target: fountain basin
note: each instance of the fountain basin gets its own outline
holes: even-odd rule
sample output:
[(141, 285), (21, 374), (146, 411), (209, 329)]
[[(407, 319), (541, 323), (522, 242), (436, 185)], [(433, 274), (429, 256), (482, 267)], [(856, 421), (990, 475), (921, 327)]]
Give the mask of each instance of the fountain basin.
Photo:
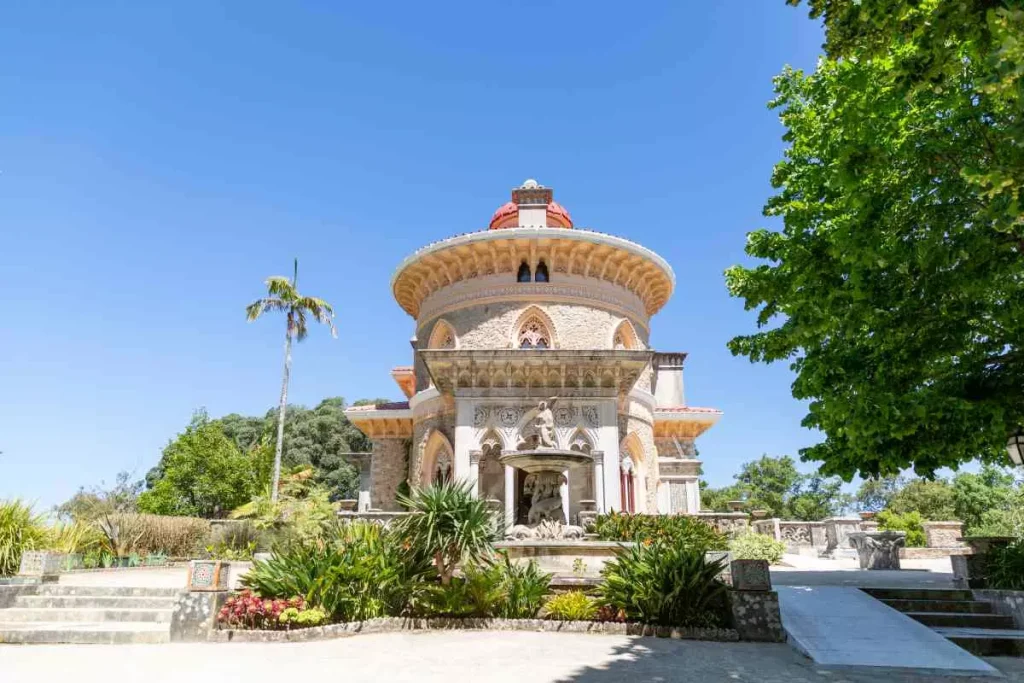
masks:
[(583, 466), (592, 466), (593, 458), (590, 454), (577, 451), (550, 448), (539, 448), (535, 449), (503, 452), (499, 457), (500, 464), (511, 466), (531, 474), (536, 474), (548, 472), (557, 472)]
[(597, 577), (606, 563), (623, 551), (633, 546), (633, 542), (599, 541), (521, 540), (495, 543), (496, 548), (507, 553), (510, 560), (517, 564), (526, 564), (532, 560), (536, 562), (541, 570), (560, 576)]

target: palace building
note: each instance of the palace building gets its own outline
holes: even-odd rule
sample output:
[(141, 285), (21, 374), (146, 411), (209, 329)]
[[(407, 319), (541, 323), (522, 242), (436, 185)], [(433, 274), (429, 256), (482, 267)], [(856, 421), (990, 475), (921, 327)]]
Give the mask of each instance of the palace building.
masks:
[(566, 470), (560, 481), (564, 522), (575, 524), (582, 512), (696, 513), (700, 507), (695, 439), (721, 418), (719, 410), (689, 406), (685, 401), (683, 375), (686, 353), (654, 351), (648, 342), (652, 317), (665, 305), (674, 290), (674, 271), (659, 255), (628, 239), (576, 227), (568, 211), (553, 199), (553, 190), (528, 179), (493, 215), (488, 228), (429, 244), (401, 262), (390, 283), (399, 306), (415, 320), (412, 365), (393, 368), (391, 373), (407, 401), (349, 408), (345, 415), (374, 442), (365, 477), (361, 509), (397, 510), (396, 494), (406, 481), (411, 488), (444, 479), (468, 480), (476, 493), (504, 511), (510, 523), (527, 523), (532, 485), (526, 472), (501, 463), (501, 454), (529, 447), (540, 404), (551, 427), (546, 433), (557, 449), (587, 453), (587, 466)]

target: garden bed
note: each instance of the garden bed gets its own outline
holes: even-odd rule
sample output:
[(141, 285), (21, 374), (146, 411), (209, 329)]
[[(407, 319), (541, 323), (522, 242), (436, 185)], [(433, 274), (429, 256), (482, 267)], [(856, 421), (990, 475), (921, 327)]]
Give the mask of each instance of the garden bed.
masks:
[(734, 629), (654, 626), (636, 623), (589, 621), (564, 621), (540, 619), (458, 618), (419, 618), (385, 617), (359, 622), (340, 623), (308, 628), (285, 630), (248, 630), (219, 629), (211, 632), (209, 639), (214, 642), (294, 642), (337, 638), (366, 633), (380, 633), (434, 630), (465, 630), (558, 632), (639, 636), (725, 642), (739, 641), (739, 633)]

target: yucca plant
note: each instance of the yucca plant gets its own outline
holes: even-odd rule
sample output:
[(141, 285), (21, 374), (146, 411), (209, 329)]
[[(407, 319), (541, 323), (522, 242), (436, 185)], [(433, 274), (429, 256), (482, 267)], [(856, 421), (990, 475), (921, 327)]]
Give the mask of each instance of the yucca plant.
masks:
[(86, 552), (98, 546), (100, 542), (100, 535), (96, 528), (88, 524), (74, 521), (55, 525), (47, 529), (46, 548), (55, 552), (69, 555)]
[(136, 551), (138, 543), (145, 533), (141, 523), (135, 515), (105, 515), (93, 522), (102, 535), (102, 546), (115, 558), (124, 558)]
[(44, 546), (47, 538), (47, 532), (42, 516), (34, 514), (31, 507), (17, 499), (0, 502), (0, 576), (14, 575), (19, 569), (23, 551), (35, 550)]
[(473, 495), (470, 483), (443, 482), (414, 490), (409, 497), (400, 496), (398, 501), (412, 513), (397, 522), (397, 529), (414, 553), (421, 553), (432, 559), (443, 585), (448, 585), (458, 564), (464, 561), (479, 561), (492, 555), (494, 542), (500, 539), (501, 523), (488, 508), (484, 500)]
[(607, 563), (602, 571), (603, 582), (598, 589), (599, 600), (614, 610), (623, 612), (628, 620), (652, 624), (675, 626), (720, 626), (725, 622), (727, 587), (717, 578), (724, 568), (724, 560), (707, 561), (703, 552), (665, 543), (652, 542), (637, 544)]
[(511, 619), (533, 618), (539, 611), (548, 592), (552, 575), (541, 571), (538, 564), (532, 560), (522, 564), (512, 563), (506, 553), (502, 552), (496, 565), (499, 569), (501, 580), (500, 586), (503, 594), (503, 599), (494, 616)]

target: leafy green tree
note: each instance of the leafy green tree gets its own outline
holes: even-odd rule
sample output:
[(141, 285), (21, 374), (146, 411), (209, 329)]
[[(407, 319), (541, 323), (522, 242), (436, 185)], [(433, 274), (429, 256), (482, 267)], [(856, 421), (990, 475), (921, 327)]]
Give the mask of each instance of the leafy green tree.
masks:
[(955, 476), (952, 483), (955, 517), (964, 522), (965, 533), (971, 533), (983, 525), (987, 513), (989, 525), (997, 523), (999, 513), (1006, 514), (1019, 502), (1020, 492), (1015, 485), (1014, 476), (1004, 469), (985, 464), (978, 473), (960, 473)]
[(925, 520), (940, 521), (956, 519), (955, 515), (954, 492), (952, 486), (944, 479), (929, 480), (923, 479), (913, 479), (893, 495), (886, 509), (897, 515), (904, 515), (915, 512), (920, 513)]
[(817, 520), (842, 513), (850, 504), (850, 498), (841, 491), (842, 482), (836, 478), (826, 478), (819, 475), (806, 475), (797, 470), (795, 462), (790, 456), (775, 457), (764, 455), (760, 459), (744, 463), (739, 473), (735, 476), (736, 484), (720, 489), (703, 488), (702, 493), (702, 506), (713, 511), (727, 511), (729, 501), (744, 500), (746, 510), (766, 510), (770, 516), (788, 519)]
[(1022, 101), (1024, 70), (1024, 12), (1018, 0), (892, 0), (809, 0), (812, 15), (825, 19), (827, 55), (810, 75), (788, 68), (776, 79), (772, 107), (780, 110), (788, 147), (771, 180), (778, 192), (765, 206), (766, 215), (783, 219), (781, 231), (758, 230), (748, 235), (747, 254), (765, 262), (750, 268), (735, 265), (725, 273), (730, 291), (758, 313), (759, 332), (731, 340), (730, 350), (758, 362), (790, 360), (796, 375), (792, 395), (811, 404), (803, 425), (823, 431), (824, 441), (800, 452), (804, 459), (823, 462), (822, 473), (855, 476), (894, 475), (911, 466), (922, 477), (979, 457), (994, 462), (1004, 460), (1006, 436), (1024, 422), (1024, 356), (1020, 347), (1024, 334), (1024, 205), (1019, 194), (1024, 186), (1024, 122)]
[(245, 454), (225, 435), (220, 424), (209, 419), (205, 411), (197, 411), (188, 427), (164, 449), (159, 467), (161, 475), (150, 489), (142, 493), (138, 499), (138, 510), (156, 514), (207, 517), (218, 517), (249, 501), (259, 488), (258, 475), (269, 470), (267, 463), (258, 461), (261, 454), (269, 453), (269, 449), (257, 449)]
[(887, 476), (883, 477), (866, 479), (862, 483), (854, 497), (855, 507), (862, 511), (877, 512), (886, 508), (890, 503), (895, 495), (901, 490), (905, 482), (901, 476)]
[(291, 280), (281, 276), (272, 276), (266, 280), (268, 296), (255, 301), (246, 307), (247, 318), (251, 323), (269, 312), (283, 312), (286, 318), (286, 334), (284, 367), (279, 406), (278, 425), (271, 494), (273, 500), (277, 501), (283, 448), (288, 387), (291, 365), (291, 348), (293, 341), (301, 342), (307, 335), (307, 316), (320, 323), (328, 325), (333, 337), (337, 336), (333, 321), (334, 314), (332, 306), (323, 299), (301, 295), (297, 288), (297, 260), (295, 258), (293, 276)]

